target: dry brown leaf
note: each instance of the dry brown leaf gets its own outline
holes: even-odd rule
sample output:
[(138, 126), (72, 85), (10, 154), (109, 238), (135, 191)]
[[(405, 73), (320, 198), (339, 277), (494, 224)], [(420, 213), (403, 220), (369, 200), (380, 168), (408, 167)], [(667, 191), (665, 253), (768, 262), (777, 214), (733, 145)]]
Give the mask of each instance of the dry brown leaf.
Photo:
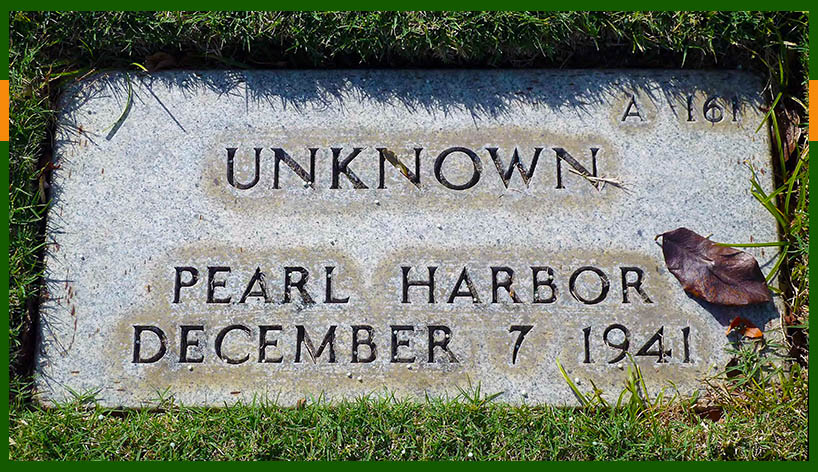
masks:
[(681, 283), (685, 291), (710, 303), (729, 306), (739, 306), (769, 302), (772, 298), (764, 277), (755, 258), (751, 255), (737, 249), (718, 245), (711, 241), (686, 228), (679, 228), (657, 236), (662, 238), (663, 255), (668, 269)]
[(708, 419), (714, 422), (718, 422), (722, 419), (723, 415), (723, 408), (719, 406), (711, 406), (709, 407), (701, 408), (697, 408), (693, 411), (701, 418), (704, 419)]
[(750, 321), (742, 317), (735, 317), (731, 322), (727, 330), (726, 334), (730, 335), (730, 332), (737, 328), (743, 336), (754, 339), (763, 338), (763, 332)]
[(157, 52), (147, 57), (145, 61), (145, 67), (151, 72), (171, 68), (176, 66), (176, 59), (169, 54), (162, 52)]

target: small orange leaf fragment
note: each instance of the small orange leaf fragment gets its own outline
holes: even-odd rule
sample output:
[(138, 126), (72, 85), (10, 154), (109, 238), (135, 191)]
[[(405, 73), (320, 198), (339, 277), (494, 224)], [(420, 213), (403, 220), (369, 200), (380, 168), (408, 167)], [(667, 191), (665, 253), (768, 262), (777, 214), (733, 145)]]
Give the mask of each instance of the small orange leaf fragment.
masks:
[(739, 328), (741, 334), (748, 338), (757, 339), (763, 337), (763, 332), (750, 321), (742, 317), (735, 317), (728, 327), (726, 334), (729, 335), (732, 330)]

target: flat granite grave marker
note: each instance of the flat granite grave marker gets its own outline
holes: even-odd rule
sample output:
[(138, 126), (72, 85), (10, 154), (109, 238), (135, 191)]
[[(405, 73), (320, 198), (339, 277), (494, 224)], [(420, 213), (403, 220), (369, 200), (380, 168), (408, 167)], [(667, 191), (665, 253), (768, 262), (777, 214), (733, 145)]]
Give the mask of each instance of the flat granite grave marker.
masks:
[[(614, 399), (620, 393), (630, 355), (641, 368), (651, 392), (673, 385), (684, 393), (701, 387), (700, 379), (728, 361), (726, 327), (734, 316), (744, 316), (768, 331), (778, 325), (776, 303), (734, 309), (716, 306), (689, 297), (666, 268), (655, 235), (683, 226), (726, 243), (776, 241), (776, 222), (750, 194), (751, 165), (767, 191), (773, 186), (769, 132), (756, 130), (763, 117), (762, 82), (751, 74), (733, 71), (337, 70), (331, 71), (178, 71), (150, 74), (110, 73), (84, 80), (63, 93), (55, 139), (52, 202), (48, 218), (45, 284), (36, 367), (39, 398), (46, 403), (70, 399), (73, 392), (93, 392), (104, 406), (143, 406), (167, 391), (184, 404), (212, 405), (263, 397), (286, 405), (321, 393), (334, 400), (387, 391), (402, 397), (455, 394), (472, 384), (510, 403), (576, 404), (576, 398), (558, 370), (557, 359), (584, 392), (595, 385)], [(750, 249), (767, 274), (776, 258), (774, 249)]]

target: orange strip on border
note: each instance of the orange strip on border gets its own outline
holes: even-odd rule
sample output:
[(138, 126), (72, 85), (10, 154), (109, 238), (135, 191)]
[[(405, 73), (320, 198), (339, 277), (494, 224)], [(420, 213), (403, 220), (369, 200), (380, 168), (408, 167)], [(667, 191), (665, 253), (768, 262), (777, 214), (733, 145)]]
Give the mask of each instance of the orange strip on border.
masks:
[[(809, 121), (810, 125), (817, 123), (816, 119), (818, 119), (818, 80), (809, 80), (809, 97), (808, 95), (809, 102)], [(809, 126), (809, 141), (818, 141), (818, 128), (815, 126)]]
[(2, 117), (0, 120), (2, 124), (0, 128), (0, 141), (9, 141), (9, 112), (10, 108), (9, 101), (9, 80), (2, 80), (0, 83), (0, 106), (2, 109)]

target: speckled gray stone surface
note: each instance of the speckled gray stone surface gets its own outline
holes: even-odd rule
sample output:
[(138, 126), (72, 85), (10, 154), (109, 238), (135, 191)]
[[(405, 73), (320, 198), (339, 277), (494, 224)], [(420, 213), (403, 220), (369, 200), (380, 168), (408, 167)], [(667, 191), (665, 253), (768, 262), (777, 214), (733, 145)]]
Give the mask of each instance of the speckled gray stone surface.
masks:
[[(688, 297), (666, 268), (654, 235), (683, 226), (723, 242), (776, 241), (775, 221), (750, 194), (750, 163), (768, 190), (772, 183), (769, 133), (755, 130), (762, 118), (761, 80), (742, 72), (481, 70), (336, 71), (220, 71), (96, 75), (63, 94), (54, 148), (53, 204), (48, 215), (47, 294), (41, 313), (35, 386), (45, 403), (72, 398), (70, 392), (94, 392), (104, 406), (145, 406), (166, 391), (184, 404), (217, 405), (263, 397), (285, 404), (322, 394), (334, 399), (393, 392), (398, 396), (453, 395), (470, 384), (511, 403), (576, 404), (576, 399), (557, 369), (557, 358), (581, 390), (590, 391), (592, 382), (610, 396), (618, 395), (625, 377), (624, 336), (652, 391), (674, 386), (686, 393), (701, 387), (700, 379), (727, 361), (725, 327), (736, 314), (750, 318), (772, 335), (779, 325), (776, 305), (723, 309)], [(411, 282), (427, 278), (434, 266), (434, 304), (425, 286), (410, 286), (403, 300), (402, 270)], [(772, 268), (775, 253), (752, 249), (766, 273)], [(516, 146), (524, 169), (515, 167), (503, 183)], [(307, 184), (311, 153), (316, 157), (314, 182)], [(258, 181), (253, 184), (255, 148), (260, 148)], [(596, 156), (596, 177), (623, 187), (579, 175), (593, 172), (593, 152)], [(343, 168), (356, 147), (361, 151)], [(635, 288), (640, 270), (642, 294)]]

